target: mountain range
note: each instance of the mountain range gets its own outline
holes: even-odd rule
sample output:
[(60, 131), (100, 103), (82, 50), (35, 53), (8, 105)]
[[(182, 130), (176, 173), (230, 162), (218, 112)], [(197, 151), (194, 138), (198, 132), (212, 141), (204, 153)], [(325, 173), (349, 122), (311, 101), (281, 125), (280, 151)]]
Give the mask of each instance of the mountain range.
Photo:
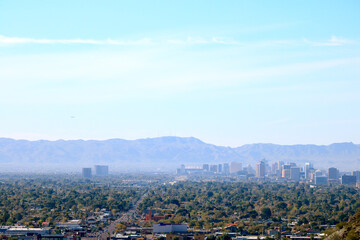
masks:
[(0, 168), (7, 171), (42, 170), (66, 170), (77, 171), (82, 167), (90, 167), (96, 164), (106, 164), (110, 166), (110, 170), (122, 171), (135, 170), (165, 170), (174, 169), (182, 164), (190, 166), (199, 166), (204, 163), (229, 163), (234, 161), (242, 162), (244, 166), (250, 163), (254, 168), (256, 162), (264, 159), (270, 163), (275, 161), (294, 162), (301, 166), (306, 162), (312, 162), (316, 168), (326, 168), (332, 166), (348, 171), (360, 168), (360, 145), (352, 143), (336, 143), (328, 145), (288, 145), (266, 144), (261, 143), (244, 145), (239, 147), (225, 147), (206, 143), (196, 138), (190, 137), (159, 137), (134, 140), (113, 139), (105, 140), (61, 140), (53, 141), (41, 140), (37, 141), (17, 140), (6, 138), (0, 138)]

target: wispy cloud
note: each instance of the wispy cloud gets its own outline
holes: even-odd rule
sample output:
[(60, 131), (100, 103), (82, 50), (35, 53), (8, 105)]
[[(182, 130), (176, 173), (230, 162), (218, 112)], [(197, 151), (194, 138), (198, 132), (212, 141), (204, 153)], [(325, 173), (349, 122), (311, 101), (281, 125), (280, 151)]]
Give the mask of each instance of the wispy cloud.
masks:
[(166, 42), (171, 44), (188, 45), (208, 44), (229, 45), (233, 45), (251, 47), (251, 46), (262, 47), (278, 45), (290, 45), (296, 43), (296, 41), (290, 40), (274, 40), (256, 41), (252, 42), (244, 41), (240, 41), (232, 38), (224, 37), (213, 37), (209, 38), (195, 37), (188, 37), (185, 39), (174, 39), (166, 40)]
[(102, 40), (84, 39), (44, 39), (26, 38), (12, 37), (8, 37), (1, 35), (0, 36), (0, 44), (83, 44), (104, 45), (137, 45), (150, 44), (152, 43), (152, 39), (148, 38), (144, 38), (139, 40), (131, 41), (123, 41), (111, 39)]
[(151, 38), (144, 38), (136, 40), (125, 40), (111, 39), (111, 38), (103, 40), (87, 39), (57, 39), (33, 38), (11, 37), (0, 35), (0, 45), (27, 44), (76, 44), (99, 45), (141, 45), (162, 44), (185, 45), (209, 45), (213, 44), (220, 45), (232, 45), (250, 47), (284, 46), (298, 45), (304, 43), (313, 46), (340, 46), (357, 43), (356, 41), (340, 37), (332, 36), (328, 41), (312, 41), (305, 38), (301, 40), (288, 40), (284, 39), (274, 40), (267, 40), (251, 42), (247, 41), (242, 41), (232, 38), (217, 36), (205, 38), (201, 37), (188, 36), (187, 38), (171, 38), (167, 39)]
[(207, 38), (188, 36), (190, 37), (179, 39), (160, 39), (156, 40), (149, 38), (145, 38), (138, 40), (131, 40), (127, 41), (112, 39), (101, 40), (87, 39), (41, 39), (31, 38), (9, 37), (0, 35), (0, 44), (82, 44), (105, 45), (141, 45), (155, 43), (159, 43), (178, 44), (185, 45), (208, 44), (234, 44), (238, 45), (244, 43), (232, 39), (220, 37), (214, 37), (206, 39)]
[(341, 38), (343, 37), (332, 36), (330, 39), (330, 40), (322, 42), (315, 41), (311, 41), (305, 38), (303, 38), (303, 41), (308, 44), (314, 46), (341, 46), (349, 44), (353, 44), (356, 42), (354, 41), (349, 39)]
[(166, 40), (167, 43), (176, 44), (188, 45), (205, 44), (214, 44), (233, 45), (244, 45), (244, 42), (238, 41), (230, 38), (220, 37), (205, 38), (199, 37), (190, 37), (190, 36), (185, 39), (172, 39)]
[(208, 45), (212, 44), (221, 45), (252, 46), (260, 47), (264, 46), (285, 45), (293, 44), (296, 41), (286, 40), (276, 40), (262, 41), (252, 42), (240, 41), (232, 38), (224, 37), (207, 37), (209, 38), (189, 36), (186, 38), (168, 39), (164, 38), (162, 39), (144, 38), (137, 40), (126, 40), (108, 39), (104, 40), (86, 39), (50, 39), (40, 38), (42, 39), (33, 38), (11, 37), (0, 35), (0, 45), (28, 44), (76, 44), (99, 45), (142, 45), (161, 44), (184, 45)]

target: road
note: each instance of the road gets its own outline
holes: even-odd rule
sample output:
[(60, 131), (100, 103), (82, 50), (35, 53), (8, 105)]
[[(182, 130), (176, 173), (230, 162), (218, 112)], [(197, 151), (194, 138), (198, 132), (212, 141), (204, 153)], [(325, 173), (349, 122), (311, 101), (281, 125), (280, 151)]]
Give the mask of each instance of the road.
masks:
[(126, 212), (119, 218), (117, 219), (104, 229), (102, 232), (98, 233), (97, 238), (97, 239), (102, 240), (110, 239), (111, 236), (115, 233), (116, 227), (117, 224), (123, 222), (127, 222), (131, 219), (137, 219), (141, 216), (138, 215), (137, 209), (139, 205), (142, 201), (147, 195), (148, 194), (148, 190), (146, 190), (144, 194), (133, 204), (133, 207)]

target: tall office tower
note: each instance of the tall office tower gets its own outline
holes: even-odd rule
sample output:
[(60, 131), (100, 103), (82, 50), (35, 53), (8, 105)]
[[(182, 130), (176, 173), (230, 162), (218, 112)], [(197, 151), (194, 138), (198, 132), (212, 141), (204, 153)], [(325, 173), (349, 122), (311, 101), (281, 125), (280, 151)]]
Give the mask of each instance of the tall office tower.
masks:
[(341, 178), (341, 184), (344, 185), (354, 185), (355, 187), (356, 183), (356, 176), (347, 175), (343, 175)]
[(223, 171), (225, 175), (226, 175), (230, 174), (230, 167), (228, 163), (224, 163), (223, 166)]
[(359, 182), (360, 182), (360, 171), (353, 171), (353, 176), (357, 177), (356, 178), (356, 181)]
[(283, 161), (278, 161), (277, 164), (276, 176), (282, 176), (282, 171), (284, 163)]
[(310, 173), (312, 168), (313, 170), (313, 166), (312, 163), (305, 163), (305, 170), (304, 168), (305, 175), (305, 179), (308, 180), (310, 179)]
[(283, 169), (289, 169), (289, 171), (292, 166), (289, 164), (284, 164), (283, 167)]
[(282, 178), (290, 179), (290, 169), (288, 168), (284, 168), (282, 171)]
[(203, 170), (205, 171), (209, 171), (209, 164), (203, 164)]
[(210, 172), (217, 173), (218, 171), (217, 167), (219, 166), (216, 165), (210, 165)]
[(271, 173), (271, 167), (269, 163), (267, 161), (265, 164), (265, 175), (270, 175)]
[(104, 165), (95, 165), (95, 174), (98, 176), (107, 176), (108, 174), (108, 166)]
[(218, 173), (222, 173), (223, 171), (222, 166), (223, 168), (222, 164), (218, 164)]
[(337, 168), (332, 167), (328, 169), (328, 176), (329, 180), (337, 180), (339, 177), (339, 172)]
[(85, 178), (91, 178), (92, 176), (92, 169), (90, 168), (82, 168), (82, 177)]
[(284, 162), (282, 161), (278, 161), (278, 168), (280, 171), (281, 172), (283, 168)]
[(291, 167), (290, 170), (290, 179), (295, 181), (299, 181), (300, 179), (300, 168), (298, 167)]
[(271, 168), (271, 173), (274, 175), (276, 175), (278, 168), (278, 162), (273, 162)]
[(242, 163), (240, 162), (231, 162), (230, 167), (230, 173), (236, 173), (240, 171), (242, 171)]
[(265, 177), (265, 170), (266, 172), (265, 166), (265, 162), (261, 161), (262, 162), (258, 162), (256, 165), (256, 177), (261, 178)]

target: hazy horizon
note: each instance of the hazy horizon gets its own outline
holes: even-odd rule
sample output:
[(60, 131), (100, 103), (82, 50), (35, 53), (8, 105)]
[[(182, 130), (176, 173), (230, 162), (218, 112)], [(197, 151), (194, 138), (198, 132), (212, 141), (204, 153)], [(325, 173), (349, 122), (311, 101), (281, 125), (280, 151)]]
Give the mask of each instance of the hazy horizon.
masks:
[(3, 238), (19, 239), (112, 239), (177, 240), (184, 239), (232, 240), (243, 239), (360, 239), (360, 26), (360, 0), (354, 0), (227, 0), (176, 0), (0, 0), (0, 231)]
[(0, 139), (11, 139), (19, 141), (23, 140), (26, 141), (48, 141), (52, 142), (61, 141), (99, 141), (118, 140), (133, 141), (150, 139), (163, 138), (193, 138), (201, 141), (207, 144), (234, 148), (239, 147), (246, 145), (261, 144), (269, 144), (286, 146), (303, 145), (329, 146), (333, 144), (350, 143), (357, 145), (359, 145), (360, 143), (352, 142), (354, 141), (335, 142), (331, 142), (323, 144), (307, 143), (282, 144), (274, 142), (258, 142), (246, 143), (239, 145), (235, 146), (223, 145), (205, 141), (204, 140), (194, 136), (181, 136), (169, 135), (165, 135), (163, 136), (147, 137), (131, 139), (127, 139), (119, 137), (100, 139), (88, 138), (90, 139), (83, 138), (63, 139), (65, 138), (51, 139), (42, 139), (44, 138), (34, 139), (16, 138), (6, 137), (0, 136)]
[(334, 143), (330, 145), (288, 145), (266, 144), (251, 144), (234, 147), (219, 146), (204, 142), (196, 138), (166, 137), (133, 140), (113, 139), (101, 141), (66, 140), (56, 141), (31, 141), (0, 138), (0, 164), (2, 171), (34, 171), (45, 172), (57, 170), (67, 172), (98, 164), (110, 165), (113, 171), (131, 172), (136, 171), (173, 171), (183, 164), (190, 166), (200, 166), (204, 164), (220, 164), (234, 162), (241, 162), (244, 166), (250, 164), (254, 167), (255, 163), (264, 160), (271, 162), (293, 162), (303, 167), (306, 162), (312, 162), (317, 168), (324, 169), (331, 167), (337, 167), (343, 170), (350, 171), (360, 168), (360, 146), (353, 143)]
[(358, 1), (270, 1), (229, 1), (225, 2), (209, 1), (150, 2), (144, 1), (50, 1), (6, 1), (0, 1), (0, 106), (2, 117), (0, 136), (19, 139), (106, 139), (118, 137), (125, 139), (135, 139), (168, 135), (185, 136), (195, 136), (206, 142), (224, 146), (239, 146), (244, 144), (264, 142), (282, 144), (296, 144), (300, 143), (327, 144), (335, 142), (360, 142), (360, 93), (360, 31), (358, 25), (360, 18)]

